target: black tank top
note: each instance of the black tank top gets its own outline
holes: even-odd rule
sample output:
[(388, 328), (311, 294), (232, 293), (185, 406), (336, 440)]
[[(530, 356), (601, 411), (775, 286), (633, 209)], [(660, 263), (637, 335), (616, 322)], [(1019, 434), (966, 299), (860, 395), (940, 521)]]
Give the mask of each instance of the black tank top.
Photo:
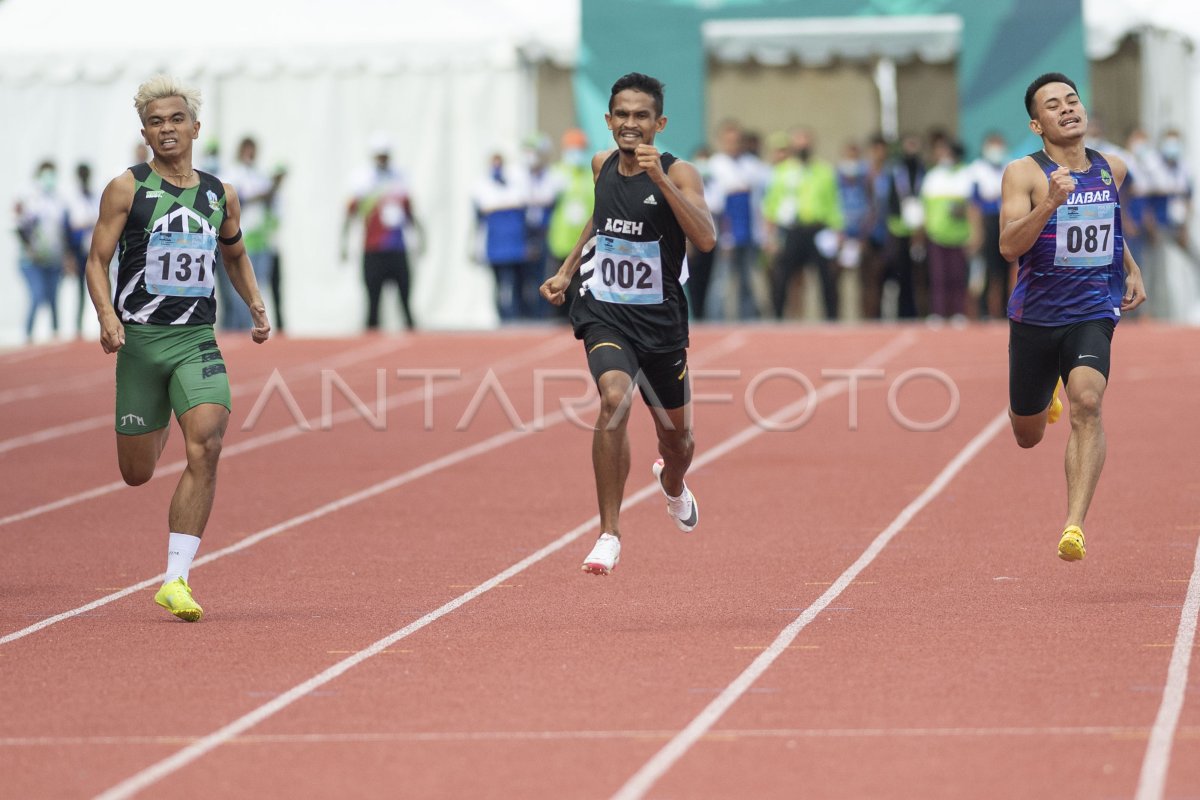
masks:
[(123, 323), (162, 325), (212, 325), (215, 321), (214, 276), (212, 271), (216, 254), (216, 237), (225, 217), (226, 196), (223, 184), (216, 176), (197, 170), (198, 186), (181, 188), (167, 182), (145, 162), (130, 168), (136, 183), (134, 198), (120, 241), (114, 304)]
[[(593, 223), (595, 251), (580, 267), (584, 290), (571, 306), (571, 319), (578, 339), (590, 325), (602, 324), (628, 336), (638, 348), (646, 352), (671, 352), (688, 346), (688, 305), (680, 280), (686, 249), (686, 237), (665, 197), (645, 172), (625, 177), (618, 172), (619, 151), (614, 151), (602, 166), (596, 181)], [(668, 153), (661, 154), (662, 170), (667, 173), (677, 157)]]

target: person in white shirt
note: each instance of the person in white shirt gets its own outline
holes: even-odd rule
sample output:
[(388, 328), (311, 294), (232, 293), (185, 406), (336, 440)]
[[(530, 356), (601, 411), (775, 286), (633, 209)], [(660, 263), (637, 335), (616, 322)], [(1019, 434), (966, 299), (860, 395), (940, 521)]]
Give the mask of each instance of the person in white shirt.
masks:
[(58, 334), (57, 290), (63, 271), (69, 236), (69, 206), (58, 191), (56, 164), (47, 160), (40, 163), (35, 174), (37, 186), (16, 202), (15, 211), (17, 220), (16, 231), (20, 241), (20, 270), (30, 292), (30, 303), (25, 326), (26, 341), (31, 343), (37, 312), (43, 305), (48, 308), (54, 333)]
[(718, 132), (718, 149), (707, 162), (714, 195), (721, 199), (718, 205), (709, 207), (720, 213), (720, 250), (727, 258), (732, 291), (737, 293), (739, 318), (743, 320), (755, 319), (759, 316), (753, 288), (754, 270), (758, 263), (761, 250), (758, 236), (760, 203), (765, 182), (761, 162), (754, 156), (745, 152), (743, 131), (736, 121), (725, 121)]
[(1005, 316), (1008, 298), (1011, 291), (1011, 264), (1002, 257), (999, 250), (1001, 190), (1003, 173), (1009, 158), (1007, 142), (1001, 133), (993, 131), (985, 137), (979, 157), (970, 164), (969, 173), (972, 188), (971, 200), (978, 214), (980, 233), (979, 251), (984, 263), (983, 283), (979, 298), (979, 319), (1001, 319)]
[[(276, 223), (273, 207), (285, 173), (280, 170), (269, 176), (257, 167), (256, 162), (258, 150), (256, 140), (246, 136), (239, 145), (237, 161), (224, 172), (223, 179), (235, 187), (241, 200), (241, 222), (245, 245), (253, 266), (257, 282), (260, 287), (270, 286), (275, 265), (272, 241)], [(249, 311), (234, 291), (223, 269), (219, 273), (221, 280), (221, 328), (228, 330), (247, 330), (254, 326)]]

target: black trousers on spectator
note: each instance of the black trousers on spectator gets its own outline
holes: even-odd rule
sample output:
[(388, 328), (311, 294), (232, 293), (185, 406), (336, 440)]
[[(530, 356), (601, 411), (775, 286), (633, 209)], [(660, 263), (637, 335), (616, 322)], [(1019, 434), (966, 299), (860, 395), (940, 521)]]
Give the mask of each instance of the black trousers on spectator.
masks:
[(838, 264), (821, 254), (816, 245), (816, 235), (823, 229), (823, 225), (799, 225), (786, 230), (783, 245), (773, 265), (772, 286), (772, 299), (775, 316), (779, 319), (783, 319), (789, 285), (796, 274), (800, 273), (807, 265), (812, 264), (817, 268), (821, 284), (825, 317), (829, 320), (836, 320), (838, 316)]
[(274, 317), (274, 324), (275, 332), (281, 333), (285, 331), (282, 297), (281, 263), (280, 254), (278, 250), (274, 252), (274, 267), (271, 274), (270, 291), (272, 298), (272, 307), (271, 312)]
[[(1000, 224), (999, 214), (982, 215), (983, 231), (982, 253), (985, 263), (983, 288), (979, 299), (980, 305), (980, 319), (992, 318), (1003, 319), (1007, 314), (1007, 303), (1011, 292), (1010, 283), (1010, 265), (999, 252)], [(999, 293), (998, 303), (992, 303), (991, 299), (992, 293)]]
[(897, 314), (898, 319), (915, 319), (918, 315), (914, 275), (915, 265), (911, 254), (912, 240), (910, 236), (901, 237), (889, 235), (885, 251), (884, 280), (895, 280), (899, 290)]
[(694, 319), (703, 320), (707, 317), (706, 309), (716, 253), (716, 248), (708, 252), (704, 252), (696, 248), (688, 247), (688, 256), (689, 278), (686, 285), (688, 292), (690, 310)]
[(382, 252), (366, 252), (363, 256), (363, 272), (368, 298), (368, 312), (366, 326), (368, 330), (376, 330), (379, 325), (379, 305), (383, 287), (390, 280), (397, 284), (400, 302), (404, 317), (404, 325), (411, 330), (414, 326), (409, 304), (410, 278), (407, 255), (405, 251), (384, 251)]

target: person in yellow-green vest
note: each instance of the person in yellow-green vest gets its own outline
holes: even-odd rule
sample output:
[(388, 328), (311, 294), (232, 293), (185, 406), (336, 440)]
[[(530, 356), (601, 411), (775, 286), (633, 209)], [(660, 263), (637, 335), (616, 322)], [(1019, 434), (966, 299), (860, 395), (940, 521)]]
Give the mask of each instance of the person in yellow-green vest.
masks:
[[(547, 237), (547, 243), (552, 262), (557, 265), (562, 263), (571, 252), (578, 239), (580, 230), (593, 213), (595, 188), (587, 137), (583, 130), (572, 128), (563, 133), (560, 143), (560, 161), (553, 167), (558, 179), (559, 191), (550, 219)], [(572, 299), (578, 295), (579, 273), (575, 274), (573, 290), (567, 289), (565, 303), (556, 307), (557, 316), (565, 321), (568, 316)]]
[(843, 221), (839, 200), (836, 175), (833, 165), (813, 156), (813, 136), (807, 129), (798, 129), (791, 134), (789, 152), (783, 154), (779, 137), (773, 137), (774, 153), (781, 157), (773, 168), (764, 194), (763, 211), (767, 226), (767, 245), (772, 258), (772, 300), (775, 317), (783, 319), (789, 287), (794, 277), (810, 264), (817, 268), (821, 284), (825, 317), (830, 321), (838, 318), (838, 266), (834, 258), (840, 244)]
[(956, 322), (965, 321), (968, 282), (967, 249), (973, 238), (973, 209), (971, 199), (973, 186), (971, 175), (963, 163), (963, 148), (959, 143), (946, 139), (935, 141), (933, 153), (935, 164), (927, 173), (920, 191), (924, 209), (931, 320), (950, 319)]

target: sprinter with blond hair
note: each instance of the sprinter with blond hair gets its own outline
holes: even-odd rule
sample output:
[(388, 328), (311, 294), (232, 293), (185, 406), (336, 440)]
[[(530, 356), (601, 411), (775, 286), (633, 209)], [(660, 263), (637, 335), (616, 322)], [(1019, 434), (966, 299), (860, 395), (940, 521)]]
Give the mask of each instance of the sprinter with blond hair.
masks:
[[(100, 343), (105, 353), (116, 353), (116, 430), (118, 464), (125, 483), (136, 486), (150, 481), (167, 439), (172, 411), (184, 435), (187, 464), (174, 493), (168, 513), (169, 538), (166, 577), (154, 600), (181, 620), (198, 621), (204, 612), (194, 599), (187, 577), (214, 502), (218, 461), (230, 411), (230, 388), (223, 359), (215, 339), (214, 263), (218, 246), (233, 286), (249, 308), (253, 320), (252, 341), (264, 343), (271, 332), (265, 307), (241, 238), (239, 197), (231, 186), (192, 167), (192, 145), (199, 135), (200, 92), (160, 74), (139, 86), (134, 101), (142, 126), (141, 135), (154, 156), (113, 178), (104, 191), (86, 268), (87, 285), (101, 325)], [(109, 263), (120, 243), (116, 285), (109, 283)]]

